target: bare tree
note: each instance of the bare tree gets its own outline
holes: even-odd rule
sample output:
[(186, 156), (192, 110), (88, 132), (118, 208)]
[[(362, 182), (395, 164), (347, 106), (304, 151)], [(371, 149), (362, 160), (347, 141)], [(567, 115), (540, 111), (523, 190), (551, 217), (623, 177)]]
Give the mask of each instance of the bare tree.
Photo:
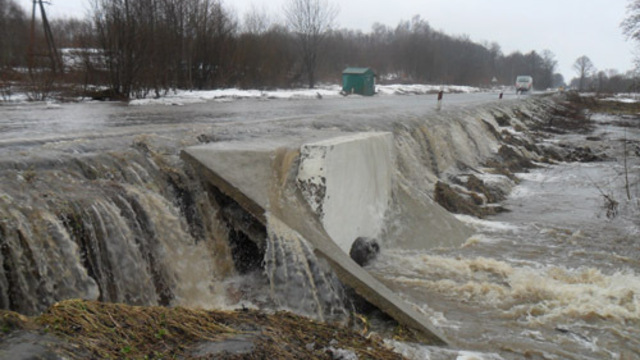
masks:
[(548, 49), (543, 50), (541, 55), (542, 59), (541, 68), (539, 71), (538, 77), (536, 80), (539, 88), (544, 89), (550, 88), (554, 86), (554, 73), (557, 66), (557, 62), (555, 59), (555, 54)]
[(575, 70), (579, 77), (579, 91), (583, 90), (585, 80), (593, 73), (596, 69), (591, 60), (586, 56), (582, 56), (577, 59), (573, 65), (573, 69)]
[(628, 38), (636, 41), (640, 41), (640, 0), (633, 0), (628, 3), (627, 9), (627, 16), (620, 25), (624, 33)]
[(562, 74), (558, 73), (554, 73), (553, 76), (553, 81), (552, 86), (557, 88), (566, 86), (565, 81), (565, 80)]
[(333, 28), (338, 12), (338, 8), (327, 0), (289, 0), (284, 10), (288, 26), (297, 35), (301, 49), (304, 70), (307, 76), (309, 88), (315, 87), (315, 73), (317, 64), (319, 49), (327, 34)]
[(248, 12), (244, 15), (243, 28), (244, 32), (249, 34), (260, 35), (266, 33), (272, 25), (273, 22), (267, 11), (265, 7), (259, 8), (254, 4), (253, 4)]
[(222, 86), (228, 86), (234, 73), (232, 61), (233, 48), (232, 44), (236, 26), (235, 22), (219, 0), (93, 0), (93, 17), (99, 44), (104, 55), (104, 67), (108, 70), (111, 90), (115, 98), (145, 97), (151, 92), (160, 97), (165, 92), (180, 86), (188, 88), (196, 87), (200, 89)]
[(8, 98), (12, 93), (12, 83), (18, 73), (13, 72), (13, 68), (24, 64), (28, 40), (28, 28), (25, 11), (13, 0), (0, 0), (0, 41), (0, 101)]
[(28, 44), (28, 28), (26, 14), (16, 1), (12, 0), (0, 0), (0, 33), (2, 34), (0, 37), (0, 68), (18, 66), (24, 62), (24, 56), (26, 52), (26, 44)]

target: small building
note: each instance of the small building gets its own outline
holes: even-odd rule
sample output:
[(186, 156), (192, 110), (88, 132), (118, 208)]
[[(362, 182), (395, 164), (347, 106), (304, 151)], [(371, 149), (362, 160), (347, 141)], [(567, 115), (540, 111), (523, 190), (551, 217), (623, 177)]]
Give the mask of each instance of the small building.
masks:
[(348, 67), (343, 72), (343, 92), (349, 94), (358, 94), (367, 96), (371, 96), (375, 94), (375, 73), (369, 68)]

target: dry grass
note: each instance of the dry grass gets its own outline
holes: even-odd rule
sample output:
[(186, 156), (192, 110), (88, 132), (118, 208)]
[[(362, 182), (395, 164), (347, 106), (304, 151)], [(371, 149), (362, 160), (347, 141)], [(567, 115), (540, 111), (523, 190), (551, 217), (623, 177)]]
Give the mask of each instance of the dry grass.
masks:
[[(144, 307), (76, 300), (69, 300), (54, 305), (40, 316), (29, 318), (7, 311), (0, 312), (0, 325), (5, 336), (15, 330), (45, 331), (67, 343), (77, 350), (75, 354), (68, 352), (63, 355), (70, 359), (85, 358), (87, 353), (96, 359), (185, 359), (203, 358), (232, 359), (333, 359), (332, 349), (342, 349), (352, 351), (361, 359), (403, 359), (400, 355), (385, 346), (380, 338), (375, 336), (368, 337), (353, 329), (318, 322), (286, 312), (271, 314), (250, 310), (229, 311), (206, 311), (181, 308)], [(201, 356), (195, 355), (194, 348), (200, 345), (210, 343), (220, 344), (238, 337), (251, 340), (253, 349), (247, 353), (218, 353)]]

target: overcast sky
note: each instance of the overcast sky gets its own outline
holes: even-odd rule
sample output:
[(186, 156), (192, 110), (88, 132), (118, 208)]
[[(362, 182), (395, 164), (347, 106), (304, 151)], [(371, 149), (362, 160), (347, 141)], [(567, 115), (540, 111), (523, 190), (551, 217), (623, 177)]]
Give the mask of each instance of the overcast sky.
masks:
[[(568, 81), (576, 75), (571, 66), (578, 57), (587, 54), (598, 70), (616, 69), (622, 73), (632, 69), (635, 45), (631, 42), (626, 41), (618, 25), (624, 19), (628, 0), (357, 0), (335, 1), (339, 5), (340, 11), (337, 21), (340, 28), (356, 29), (368, 32), (375, 21), (393, 27), (403, 20), (408, 20), (418, 14), (435, 29), (451, 35), (467, 35), (475, 42), (497, 42), (505, 54), (518, 50), (523, 52), (549, 50), (555, 54), (558, 62), (558, 72), (562, 73)], [(222, 0), (227, 7), (235, 10), (239, 18), (254, 5), (259, 9), (264, 9), (275, 17), (280, 16), (282, 8), (288, 0)], [(86, 13), (89, 0), (49, 0), (51, 5), (47, 7), (49, 17), (77, 16), (82, 18)], [(30, 6), (32, 0), (18, 0), (26, 7)]]

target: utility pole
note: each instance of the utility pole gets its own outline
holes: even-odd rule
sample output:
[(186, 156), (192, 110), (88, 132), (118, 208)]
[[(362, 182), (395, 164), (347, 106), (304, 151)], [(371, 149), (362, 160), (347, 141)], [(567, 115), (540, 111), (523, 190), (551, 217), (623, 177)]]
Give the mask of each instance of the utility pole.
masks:
[(46, 43), (47, 43), (48, 56), (51, 63), (51, 68), (53, 73), (63, 73), (64, 71), (61, 59), (57, 50), (53, 36), (46, 14), (43, 2), (43, 0), (33, 0), (31, 27), (29, 50), (29, 71), (31, 74), (35, 65), (34, 59), (35, 55), (36, 25), (36, 12), (39, 7), (40, 11), (41, 17)]

